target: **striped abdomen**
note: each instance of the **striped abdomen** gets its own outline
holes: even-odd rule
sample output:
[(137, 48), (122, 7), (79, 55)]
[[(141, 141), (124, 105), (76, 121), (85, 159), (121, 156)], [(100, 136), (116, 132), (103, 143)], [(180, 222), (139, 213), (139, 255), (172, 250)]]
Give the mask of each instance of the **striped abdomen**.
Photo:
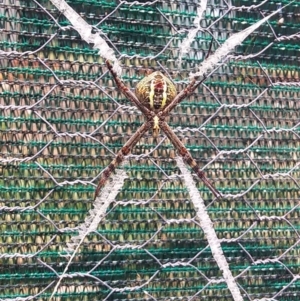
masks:
[(156, 71), (143, 79), (137, 84), (136, 89), (136, 95), (139, 100), (143, 104), (149, 109), (157, 113), (169, 104), (175, 97), (177, 93), (175, 85), (165, 76), (160, 72)]
[[(151, 110), (157, 113), (163, 110), (175, 97), (177, 93), (175, 85), (165, 76), (159, 71), (153, 73), (146, 77), (137, 84), (136, 89), (136, 96), (144, 106)], [(153, 124), (153, 135), (157, 136), (159, 132), (159, 122), (158, 117), (154, 117)]]

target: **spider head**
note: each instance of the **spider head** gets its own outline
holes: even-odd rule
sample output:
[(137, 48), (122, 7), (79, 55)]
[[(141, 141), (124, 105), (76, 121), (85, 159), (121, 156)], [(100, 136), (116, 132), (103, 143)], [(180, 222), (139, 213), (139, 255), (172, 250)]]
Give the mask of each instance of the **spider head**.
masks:
[(159, 122), (159, 118), (156, 116), (154, 116), (153, 121), (153, 137), (158, 137), (158, 136), (160, 132)]
[(175, 97), (177, 93), (175, 85), (165, 76), (160, 72), (156, 71), (158, 72), (154, 72), (140, 81), (136, 87), (136, 95), (140, 102), (149, 109), (157, 113), (163, 110)]

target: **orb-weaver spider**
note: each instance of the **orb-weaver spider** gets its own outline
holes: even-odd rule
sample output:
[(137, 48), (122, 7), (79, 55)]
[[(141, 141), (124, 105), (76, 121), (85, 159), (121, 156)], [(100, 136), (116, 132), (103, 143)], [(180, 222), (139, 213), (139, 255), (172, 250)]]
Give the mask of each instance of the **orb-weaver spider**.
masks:
[(106, 61), (107, 66), (114, 79), (119, 90), (132, 102), (138, 107), (145, 117), (146, 121), (131, 137), (118, 152), (114, 159), (102, 173), (95, 192), (95, 198), (97, 197), (101, 189), (104, 185), (111, 174), (115, 169), (124, 159), (124, 158), (138, 142), (145, 133), (151, 128), (153, 129), (153, 135), (157, 136), (160, 129), (164, 132), (177, 150), (179, 154), (203, 182), (211, 191), (216, 198), (222, 196), (218, 191), (209, 181), (189, 152), (173, 131), (168, 125), (165, 120), (171, 110), (179, 103), (188, 96), (200, 85), (202, 81), (198, 81), (194, 78), (183, 91), (177, 94), (175, 85), (165, 76), (160, 72), (154, 72), (140, 81), (137, 85), (135, 94), (127, 88), (121, 79), (117, 75), (109, 61)]

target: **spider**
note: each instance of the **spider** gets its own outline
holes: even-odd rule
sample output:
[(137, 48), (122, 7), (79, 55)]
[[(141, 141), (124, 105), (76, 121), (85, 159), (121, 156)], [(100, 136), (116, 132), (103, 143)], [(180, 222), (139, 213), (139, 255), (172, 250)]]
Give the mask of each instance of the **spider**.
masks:
[(169, 139), (177, 150), (179, 154), (197, 175), (202, 182), (209, 188), (215, 197), (219, 198), (221, 195), (217, 189), (212, 185), (201, 170), (196, 162), (192, 157), (190, 153), (165, 121), (171, 110), (175, 108), (181, 101), (187, 97), (201, 84), (203, 80), (197, 82), (196, 78), (193, 78), (186, 88), (177, 94), (176, 87), (168, 78), (158, 71), (152, 73), (141, 80), (136, 87), (135, 94), (128, 88), (118, 76), (114, 70), (110, 62), (106, 61), (108, 69), (113, 77), (118, 88), (130, 101), (134, 103), (147, 119), (142, 126), (131, 137), (118, 152), (116, 156), (101, 175), (100, 179), (95, 192), (95, 198), (97, 197), (101, 189), (105, 184), (111, 174), (124, 159), (124, 158), (138, 142), (147, 131), (152, 128), (154, 137), (156, 137), (161, 129)]

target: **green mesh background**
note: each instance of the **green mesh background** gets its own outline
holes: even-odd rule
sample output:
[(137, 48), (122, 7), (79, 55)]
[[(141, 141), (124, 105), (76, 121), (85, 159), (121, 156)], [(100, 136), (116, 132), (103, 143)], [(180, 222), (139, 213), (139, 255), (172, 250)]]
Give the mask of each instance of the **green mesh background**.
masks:
[[(0, 102), (0, 145), (0, 300), (49, 300), (54, 288), (68, 261), (66, 249), (93, 208), (94, 191), (100, 174), (120, 148), (144, 121), (144, 117), (116, 88), (98, 51), (83, 41), (74, 29), (60, 30), (71, 23), (48, 1), (38, 1), (46, 10), (33, 1), (3, 0), (0, 4), (1, 43)], [(256, 57), (239, 61), (233, 58), (215, 72), (188, 98), (171, 113), (168, 122), (217, 188), (225, 196), (217, 201), (201, 182), (194, 178), (222, 246), (222, 250), (244, 300), (263, 300), (298, 301), (300, 293), (300, 232), (299, 186), (300, 182), (299, 39), (276, 41), (276, 37), (292, 36), (300, 30), (300, 1), (295, 1), (248, 38), (235, 51), (235, 55), (256, 54), (275, 41), (270, 47)], [(97, 230), (86, 237), (75, 256), (53, 299), (64, 300), (238, 300), (233, 297), (213, 256), (205, 236), (195, 217), (195, 209), (176, 163), (176, 151), (163, 133), (155, 140), (150, 132), (145, 135), (134, 149), (122, 168), (128, 176), (115, 201), (110, 204), (105, 219), (100, 222)], [(215, 23), (208, 31), (198, 33), (188, 52), (178, 64), (179, 47), (193, 25), (197, 12), (197, 1), (158, 1), (151, 4), (113, 1), (72, 1), (67, 2), (81, 17), (103, 32), (102, 36), (114, 50), (122, 65), (122, 79), (132, 88), (151, 70), (168, 71), (180, 92), (187, 84), (189, 73), (195, 71), (207, 54), (213, 36), (211, 55), (231, 35), (253, 24), (290, 1), (268, 1), (257, 9), (229, 10), (224, 1), (209, 1), (205, 18), (200, 22), (203, 29)], [(254, 5), (253, 1), (227, 1), (233, 7)], [(269, 83), (283, 82), (291, 85), (273, 86)]]

